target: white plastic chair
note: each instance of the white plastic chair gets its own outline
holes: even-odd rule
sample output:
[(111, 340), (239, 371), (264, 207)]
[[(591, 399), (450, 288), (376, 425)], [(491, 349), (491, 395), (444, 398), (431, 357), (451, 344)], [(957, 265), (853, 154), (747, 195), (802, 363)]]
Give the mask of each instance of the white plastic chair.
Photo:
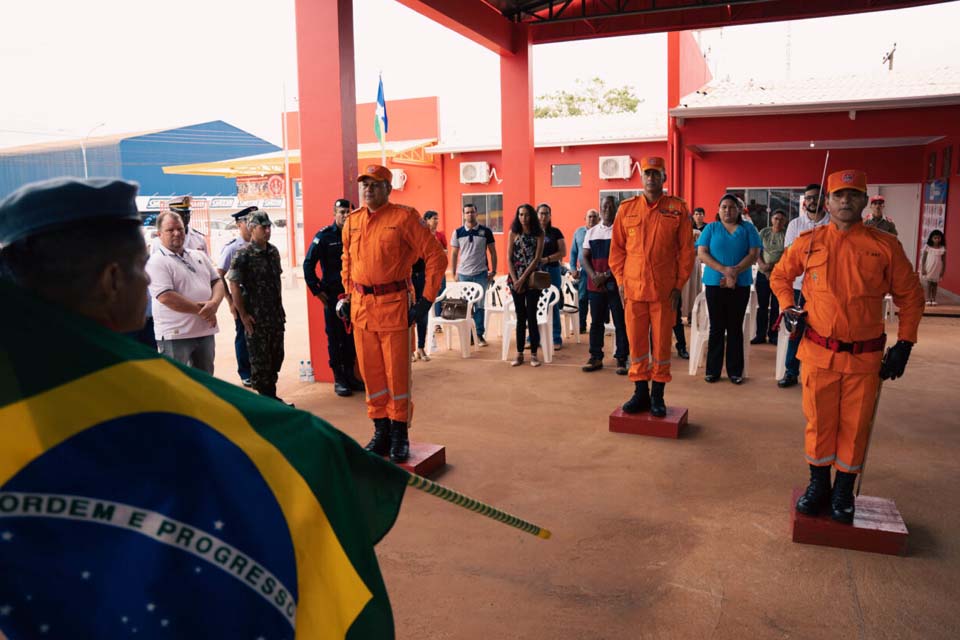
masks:
[(487, 288), (484, 307), (484, 323), (488, 333), (491, 326), (490, 319), (495, 315), (501, 316), (497, 328), (497, 335), (503, 336), (504, 313), (506, 302), (511, 298), (510, 293), (506, 283), (508, 277), (505, 275), (495, 277), (493, 284)]
[[(706, 300), (704, 290), (695, 299), (691, 314), (690, 358), (688, 368), (689, 375), (696, 375), (700, 366), (704, 364), (708, 345), (710, 324)], [(748, 377), (750, 349), (750, 342), (756, 334), (756, 328), (754, 318), (758, 304), (756, 292), (751, 290), (742, 326), (744, 338), (743, 343), (743, 356), (744, 366), (742, 374), (744, 378)]]
[(581, 343), (580, 330), (579, 299), (579, 291), (576, 283), (569, 275), (563, 278), (562, 283), (564, 298), (563, 306), (561, 310), (561, 316), (562, 334), (566, 337), (571, 335), (575, 336), (577, 344)]
[(778, 380), (782, 379), (786, 373), (786, 355), (789, 338), (789, 332), (785, 324), (782, 320), (778, 332), (778, 337), (775, 364), (775, 379)]
[[(552, 284), (548, 289), (542, 290), (538, 299), (537, 310), (537, 321), (541, 339), (541, 350), (544, 363), (552, 363), (553, 355), (552, 332), (552, 312), (560, 297), (559, 290)], [(511, 297), (506, 303), (503, 317), (504, 321), (503, 330), (502, 351), (501, 358), (505, 361), (509, 359), (510, 346), (515, 336), (517, 322), (515, 306)]]
[[(447, 350), (452, 349), (452, 336), (451, 329), (456, 327), (459, 339), (462, 358), (470, 358), (470, 338), (476, 338), (476, 328), (472, 316), (474, 304), (483, 296), (483, 288), (478, 284), (470, 282), (454, 282), (447, 284), (445, 291), (435, 299), (438, 303), (444, 299), (451, 298), (465, 299), (467, 302), (466, 317), (461, 319), (448, 320), (436, 315), (436, 305), (431, 305), (429, 310), (427, 336), (433, 336), (436, 328), (440, 327), (444, 335)], [(432, 340), (428, 344), (428, 353), (434, 353)]]
[(709, 332), (709, 318), (704, 290), (695, 297), (690, 316), (690, 340), (688, 370), (689, 375), (696, 375), (698, 369), (705, 358)]

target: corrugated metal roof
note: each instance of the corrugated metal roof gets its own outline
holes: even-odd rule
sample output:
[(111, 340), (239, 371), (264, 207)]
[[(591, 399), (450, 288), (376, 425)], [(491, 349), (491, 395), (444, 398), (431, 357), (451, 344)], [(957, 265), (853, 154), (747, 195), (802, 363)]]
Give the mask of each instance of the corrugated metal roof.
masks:
[(852, 74), (834, 77), (809, 78), (787, 81), (712, 82), (679, 100), (681, 105), (669, 111), (671, 115), (679, 117), (702, 117), (767, 113), (832, 111), (856, 109), (903, 108), (952, 104), (960, 104), (960, 68), (945, 67), (923, 71), (886, 71), (868, 74)]
[(78, 138), (10, 147), (0, 148), (0, 155), (19, 155), (70, 149), (79, 149), (82, 143), (88, 148), (111, 145), (127, 139), (164, 131), (166, 129), (153, 129), (144, 131), (93, 137), (84, 139)]
[[(665, 113), (617, 113), (597, 115), (556, 118), (539, 118), (534, 120), (534, 146), (538, 148), (657, 141), (667, 140), (667, 126)], [(501, 149), (500, 131), (484, 136), (443, 139), (435, 146), (427, 149), (427, 153), (446, 153), (497, 150)]]

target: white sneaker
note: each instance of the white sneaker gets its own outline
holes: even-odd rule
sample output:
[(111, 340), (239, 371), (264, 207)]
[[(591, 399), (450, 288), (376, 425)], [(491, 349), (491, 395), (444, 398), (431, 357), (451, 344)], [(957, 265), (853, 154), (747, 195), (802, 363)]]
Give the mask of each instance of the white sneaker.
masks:
[(483, 337), (479, 337), (477, 341), (477, 343), (480, 347), (484, 347), (489, 346), (487, 342)]

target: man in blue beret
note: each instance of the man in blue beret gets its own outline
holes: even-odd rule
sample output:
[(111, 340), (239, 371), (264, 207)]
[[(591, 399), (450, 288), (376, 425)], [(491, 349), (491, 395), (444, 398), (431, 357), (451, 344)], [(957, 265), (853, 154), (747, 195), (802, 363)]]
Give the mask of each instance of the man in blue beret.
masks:
[(145, 292), (150, 280), (144, 270), (148, 255), (140, 229), (141, 221), (135, 200), (138, 187), (136, 183), (110, 179), (57, 178), (25, 185), (0, 202), (0, 276), (39, 296), (117, 332), (134, 332), (144, 325), (146, 299)]

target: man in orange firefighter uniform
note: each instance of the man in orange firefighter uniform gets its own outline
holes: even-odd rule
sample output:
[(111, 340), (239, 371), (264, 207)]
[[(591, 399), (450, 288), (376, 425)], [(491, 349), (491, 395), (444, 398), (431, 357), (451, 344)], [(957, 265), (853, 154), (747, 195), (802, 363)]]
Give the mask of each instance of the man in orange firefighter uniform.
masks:
[[(375, 432), (366, 449), (380, 455), (389, 454), (392, 462), (404, 462), (409, 456), (408, 428), (413, 409), (410, 374), (411, 344), (409, 328), (416, 319), (427, 313), (436, 296), (447, 265), (447, 258), (435, 235), (422, 223), (420, 215), (414, 208), (389, 202), (392, 174), (385, 166), (369, 165), (359, 177), (364, 205), (347, 216), (342, 233), (342, 279), (345, 292), (338, 303), (338, 316), (351, 321), (361, 374), (366, 384), (367, 414), (373, 419)], [(422, 258), (426, 261), (426, 281), (422, 297), (411, 304), (414, 290), (410, 280), (413, 263)]]
[[(793, 327), (805, 316), (806, 322), (799, 348), (804, 413), (806, 418), (805, 452), (810, 471), (810, 484), (795, 506), (798, 512), (815, 516), (829, 504), (834, 521), (852, 524), (854, 513), (854, 482), (858, 473), (862, 470), (881, 379), (895, 379), (902, 375), (917, 335), (924, 299), (919, 280), (896, 237), (863, 224), (861, 214), (867, 203), (867, 179), (863, 171), (843, 170), (828, 176), (826, 206), (831, 222), (801, 234), (780, 260), (771, 275), (770, 284), (784, 310), (781, 318)], [(900, 310), (897, 343), (883, 356), (885, 336), (882, 306), (885, 294), (890, 293)], [(803, 311), (795, 307), (791, 282), (804, 273), (802, 293), (806, 301)], [(831, 493), (830, 465), (838, 470)]]
[[(631, 362), (628, 376), (635, 384), (634, 395), (621, 407), (625, 413), (637, 413), (648, 409), (653, 416), (666, 416), (664, 385), (671, 380), (670, 367), (672, 329), (675, 322), (675, 309), (683, 287), (692, 270), (695, 258), (691, 218), (686, 203), (678, 197), (663, 195), (663, 185), (666, 177), (664, 158), (648, 157), (640, 161), (644, 190), (642, 194), (621, 203), (613, 226), (609, 265), (619, 287), (623, 301)], [(652, 377), (652, 395), (648, 383)], [(649, 337), (652, 328), (652, 346)]]

